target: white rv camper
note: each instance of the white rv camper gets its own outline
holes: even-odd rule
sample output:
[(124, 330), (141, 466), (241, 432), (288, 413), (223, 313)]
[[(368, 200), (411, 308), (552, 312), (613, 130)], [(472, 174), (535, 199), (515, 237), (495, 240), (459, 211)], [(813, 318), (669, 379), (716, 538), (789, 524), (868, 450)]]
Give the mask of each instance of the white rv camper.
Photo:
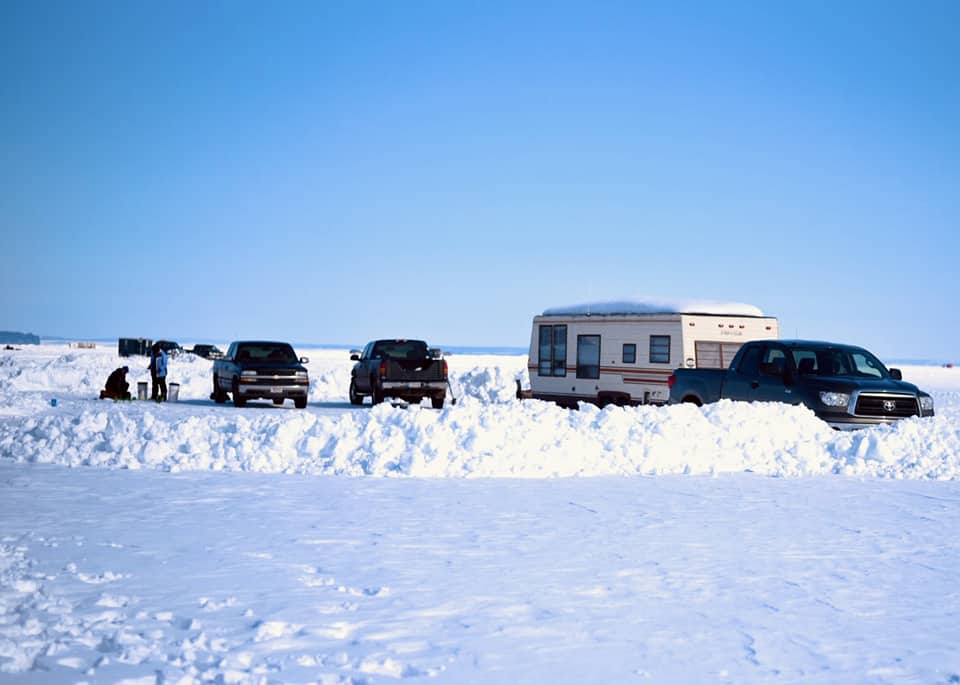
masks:
[(778, 319), (766, 316), (753, 305), (700, 302), (674, 302), (627, 300), (548, 309), (533, 319), (528, 365), (531, 397), (570, 406), (582, 401), (598, 404), (664, 404), (669, 398), (668, 378), (676, 367), (726, 369), (744, 341), (779, 338)]

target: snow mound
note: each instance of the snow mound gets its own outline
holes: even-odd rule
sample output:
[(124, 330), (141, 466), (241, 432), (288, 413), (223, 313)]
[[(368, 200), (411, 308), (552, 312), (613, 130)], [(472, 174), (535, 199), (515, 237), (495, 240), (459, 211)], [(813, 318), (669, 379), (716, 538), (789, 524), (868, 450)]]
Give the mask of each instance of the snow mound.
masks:
[(753, 305), (741, 303), (700, 300), (689, 300), (665, 298), (652, 298), (638, 297), (549, 308), (543, 312), (543, 316), (604, 315), (654, 314), (698, 314), (751, 316), (760, 317), (764, 316), (762, 310)]
[(103, 404), (103, 408), (6, 421), (0, 425), (0, 457), (18, 461), (129, 469), (246, 471), (361, 476), (472, 477), (539, 477), (662, 474), (710, 474), (749, 471), (776, 476), (836, 474), (898, 478), (960, 479), (960, 411), (954, 408), (934, 419), (911, 419), (850, 434), (835, 432), (806, 408), (772, 404), (748, 404), (725, 401), (702, 408), (692, 406), (623, 408), (582, 406), (577, 412), (534, 400), (487, 404), (468, 396), (456, 406), (439, 411), (385, 406), (333, 416), (294, 411), (258, 414), (239, 412), (174, 417), (144, 403)]

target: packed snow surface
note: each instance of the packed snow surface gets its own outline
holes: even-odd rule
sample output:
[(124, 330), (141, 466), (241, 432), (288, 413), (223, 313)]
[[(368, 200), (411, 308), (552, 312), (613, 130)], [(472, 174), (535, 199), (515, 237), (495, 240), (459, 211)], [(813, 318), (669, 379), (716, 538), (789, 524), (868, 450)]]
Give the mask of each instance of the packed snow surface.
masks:
[(548, 308), (543, 312), (543, 316), (604, 315), (656, 314), (699, 314), (753, 316), (758, 317), (765, 316), (757, 306), (742, 303), (701, 300), (691, 300), (637, 297), (608, 301), (603, 301)]
[(346, 351), (299, 350), (311, 358), (310, 406), (304, 411), (261, 402), (239, 409), (210, 402), (210, 362), (187, 355), (171, 360), (170, 381), (180, 383), (180, 401), (163, 404), (93, 400), (110, 371), (127, 362), (134, 383), (147, 379), (145, 358), (120, 359), (110, 350), (46, 345), (0, 354), (0, 683), (257, 683), (383, 684), (409, 679), (448, 683), (904, 683), (960, 683), (960, 448), (960, 370), (905, 366), (903, 375), (934, 395), (939, 416), (845, 434), (832, 431), (807, 410), (763, 404), (563, 410), (546, 403), (514, 400), (515, 379), (525, 374), (525, 357), (450, 356), (455, 407), (350, 406), (346, 399), (350, 365)]

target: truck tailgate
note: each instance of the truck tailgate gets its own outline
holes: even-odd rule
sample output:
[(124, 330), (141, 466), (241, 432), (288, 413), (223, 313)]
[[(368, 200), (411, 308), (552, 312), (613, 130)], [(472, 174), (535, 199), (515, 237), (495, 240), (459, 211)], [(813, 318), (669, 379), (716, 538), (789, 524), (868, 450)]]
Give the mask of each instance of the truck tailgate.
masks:
[(444, 366), (443, 361), (430, 359), (420, 360), (400, 360), (388, 359), (384, 379), (390, 381), (445, 381)]

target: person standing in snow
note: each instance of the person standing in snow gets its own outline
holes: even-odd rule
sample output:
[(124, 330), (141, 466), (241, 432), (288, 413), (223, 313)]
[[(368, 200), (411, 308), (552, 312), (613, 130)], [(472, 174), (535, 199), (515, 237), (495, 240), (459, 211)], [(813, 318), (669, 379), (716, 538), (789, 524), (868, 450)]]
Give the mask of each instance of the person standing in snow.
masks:
[(148, 368), (151, 379), (151, 400), (157, 401), (158, 391), (158, 385), (156, 371), (156, 364), (157, 354), (159, 350), (159, 345), (155, 342), (150, 349), (150, 360)]
[(151, 356), (149, 368), (151, 375), (152, 386), (151, 399), (158, 402), (166, 401), (167, 397), (166, 374), (167, 376), (167, 356), (157, 341), (151, 348)]
[(168, 358), (166, 353), (156, 342), (155, 347), (157, 352), (156, 356), (155, 365), (157, 384), (159, 388), (159, 393), (157, 397), (157, 402), (165, 402), (167, 399), (167, 387), (166, 383), (167, 369), (167, 364)]

